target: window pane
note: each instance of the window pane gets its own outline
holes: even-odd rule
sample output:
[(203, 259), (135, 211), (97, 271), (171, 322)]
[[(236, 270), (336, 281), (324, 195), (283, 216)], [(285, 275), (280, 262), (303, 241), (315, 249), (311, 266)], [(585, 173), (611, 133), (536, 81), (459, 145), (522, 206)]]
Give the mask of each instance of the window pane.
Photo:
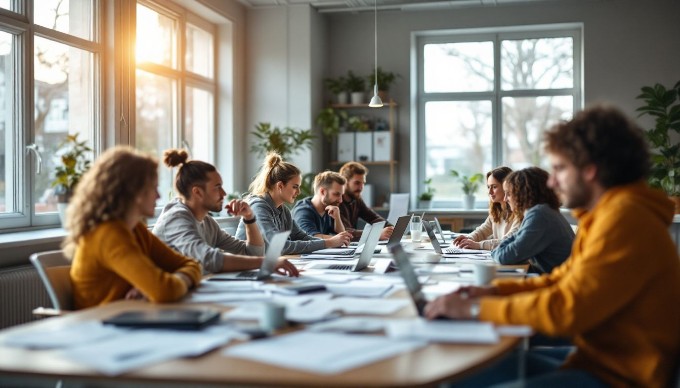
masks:
[(92, 0), (41, 0), (35, 3), (34, 10), (36, 24), (85, 39), (92, 40), (93, 26), (93, 7)]
[(186, 66), (187, 70), (211, 79), (213, 78), (213, 36), (206, 31), (188, 23), (186, 34)]
[(494, 79), (493, 66), (493, 42), (466, 42), (462, 43), (428, 44), (424, 45), (424, 92), (428, 93), (437, 92), (457, 92), (492, 91)]
[(450, 174), (450, 169), (455, 169), (460, 173), (466, 175), (487, 171), (491, 168), (492, 118), (491, 101), (456, 101), (454, 102), (429, 102), (425, 104), (425, 128), (426, 154), (425, 168), (426, 178), (432, 178), (432, 186), (436, 191), (436, 200), (443, 200), (459, 199), (462, 195), (461, 185), (456, 182)]
[[(176, 82), (171, 79), (152, 74), (138, 69), (136, 75), (136, 148), (155, 156), (160, 159), (164, 151), (172, 146), (172, 137), (175, 130)], [(161, 166), (159, 170), (159, 191), (160, 195), (159, 204), (166, 203), (172, 196), (172, 178), (170, 169)]]
[(548, 163), (544, 156), (542, 146), (543, 132), (559, 121), (571, 118), (573, 114), (573, 96), (559, 96), (552, 97), (503, 98), (503, 146), (504, 164), (514, 169), (518, 169), (534, 165), (548, 168)]
[(213, 94), (205, 90), (188, 87), (186, 95), (186, 104), (185, 127), (183, 141), (184, 145), (188, 146), (192, 157), (198, 159), (210, 162), (212, 158), (211, 145), (213, 144), (212, 137), (214, 125), (213, 120)]
[(502, 84), (502, 90), (533, 89), (566, 88), (573, 88), (573, 39), (569, 37), (559, 38), (527, 39), (521, 40), (506, 40), (501, 42)]
[(91, 147), (95, 121), (94, 108), (93, 54), (76, 48), (42, 38), (36, 37), (34, 41), (34, 53), (35, 105), (34, 109), (35, 131), (35, 141), (41, 151), (43, 166), (41, 174), (35, 175), (36, 179), (34, 189), (36, 213), (57, 211), (51, 183), (55, 166), (59, 161), (56, 151), (67, 134), (79, 133), (79, 140), (90, 140)]
[(136, 48), (136, 59), (137, 63), (150, 62), (174, 68), (177, 68), (176, 57), (176, 24), (174, 20), (138, 3), (137, 8), (137, 18), (136, 35), (137, 39)]
[(0, 32), (0, 153), (0, 213), (17, 211), (13, 197), (14, 188), (17, 182), (11, 178), (16, 177), (13, 154), (14, 136), (12, 115), (15, 109), (15, 94), (13, 85), (14, 81), (14, 53), (15, 55), (13, 36), (4, 32)]
[(15, 11), (16, 13), (16, 9), (13, 6), (15, 2), (11, 0), (0, 0), (0, 8), (6, 9), (8, 10)]

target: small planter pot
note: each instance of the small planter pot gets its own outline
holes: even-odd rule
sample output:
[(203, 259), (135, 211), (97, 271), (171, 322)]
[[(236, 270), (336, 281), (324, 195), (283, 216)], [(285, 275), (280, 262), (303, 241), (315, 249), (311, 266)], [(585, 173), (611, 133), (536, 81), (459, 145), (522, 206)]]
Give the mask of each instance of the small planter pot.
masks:
[(57, 204), (57, 208), (59, 217), (62, 227), (65, 227), (66, 218), (66, 214), (67, 208), (69, 204), (68, 202), (58, 202)]
[(336, 95), (337, 101), (338, 104), (343, 105), (344, 105), (348, 104), (349, 100), (349, 96), (348, 92), (341, 92)]
[(365, 103), (365, 99), (364, 101), (365, 96), (364, 92), (352, 92), (351, 95), (351, 103), (354, 105), (360, 105)]
[(419, 203), (418, 208), (421, 209), (431, 209), (432, 200), (419, 200)]
[(474, 209), (475, 200), (475, 196), (473, 195), (467, 194), (465, 195), (464, 196), (464, 203), (465, 209), (471, 210), (469, 209)]

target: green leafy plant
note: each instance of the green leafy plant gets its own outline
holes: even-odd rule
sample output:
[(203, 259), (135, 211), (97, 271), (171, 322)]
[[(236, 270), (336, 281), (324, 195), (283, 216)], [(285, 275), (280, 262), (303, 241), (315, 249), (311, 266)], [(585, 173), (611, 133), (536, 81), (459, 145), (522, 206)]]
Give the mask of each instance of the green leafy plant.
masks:
[(272, 127), (270, 123), (264, 122), (260, 122), (255, 126), (255, 130), (252, 133), (257, 140), (251, 147), (251, 151), (263, 156), (272, 151), (278, 152), (284, 160), (298, 152), (303, 148), (312, 148), (314, 136), (310, 130), (306, 130), (287, 127), (281, 129), (278, 127)]
[(303, 175), (301, 179), (300, 190), (300, 195), (298, 195), (297, 200), (301, 200), (307, 197), (314, 196), (313, 185), (315, 177), (315, 174), (310, 172)]
[(453, 177), (458, 179), (462, 185), (462, 189), (465, 195), (471, 195), (475, 194), (478, 189), (484, 178), (484, 177), (481, 173), (477, 173), (470, 176), (461, 175), (458, 171), (453, 169), (449, 171)]
[(52, 183), (59, 202), (68, 202), (69, 199), (82, 176), (90, 167), (91, 162), (87, 155), (93, 150), (87, 145), (87, 141), (78, 141), (78, 133), (71, 135), (67, 135), (66, 139), (60, 144), (57, 154), (59, 156), (61, 164), (56, 167), (55, 172), (55, 177)]
[(680, 196), (680, 144), (671, 140), (671, 130), (680, 135), (680, 80), (672, 88), (667, 89), (662, 85), (657, 83), (652, 87), (641, 87), (642, 93), (635, 98), (645, 101), (645, 105), (639, 107), (636, 111), (640, 112), (639, 117), (647, 115), (654, 117), (655, 121), (655, 126), (644, 133), (652, 150), (651, 161), (651, 169), (648, 182), (653, 187), (660, 188), (670, 196)]
[(365, 78), (355, 75), (350, 69), (347, 74), (347, 90), (350, 92), (365, 92), (366, 88)]
[(338, 94), (342, 92), (346, 92), (348, 90), (346, 77), (342, 76), (337, 77), (339, 78), (326, 78), (324, 81), (326, 86), (332, 94)]
[[(399, 78), (401, 77), (399, 74), (391, 72), (383, 71), (381, 67), (377, 67), (377, 79), (378, 89), (382, 91), (389, 91), (390, 86)], [(376, 81), (376, 69), (367, 78), (369, 85), (373, 85)]]
[(337, 111), (334, 109), (329, 107), (329, 108), (322, 109), (316, 118), (316, 123), (321, 129), (329, 142), (334, 137), (339, 133), (340, 127), (343, 121), (347, 119), (347, 113), (344, 111)]
[(368, 131), (369, 127), (367, 123), (359, 117), (357, 116), (350, 116), (347, 121), (350, 127), (356, 131), (361, 131), (359, 132)]
[(431, 201), (436, 190), (435, 189), (431, 187), (432, 181), (432, 177), (427, 179), (422, 182), (425, 184), (425, 191), (420, 194), (418, 198), (421, 201)]

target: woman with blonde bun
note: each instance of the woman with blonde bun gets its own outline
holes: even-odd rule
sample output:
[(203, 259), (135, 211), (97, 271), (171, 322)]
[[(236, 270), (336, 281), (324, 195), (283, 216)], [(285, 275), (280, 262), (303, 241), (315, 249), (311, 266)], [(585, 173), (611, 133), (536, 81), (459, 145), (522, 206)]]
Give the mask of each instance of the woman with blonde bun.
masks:
[[(251, 195), (247, 200), (256, 217), (258, 226), (267, 246), (275, 233), (283, 231), (291, 231), (289, 238), (284, 247), (282, 254), (296, 254), (307, 253), (326, 248), (338, 247), (349, 244), (351, 236), (348, 232), (342, 232), (328, 239), (321, 239), (309, 235), (299, 228), (285, 203), (292, 204), (300, 193), (301, 171), (293, 164), (283, 161), (278, 153), (272, 152), (267, 155), (258, 174), (249, 187)], [(237, 238), (241, 239), (245, 238), (245, 223), (241, 219), (236, 234)]]

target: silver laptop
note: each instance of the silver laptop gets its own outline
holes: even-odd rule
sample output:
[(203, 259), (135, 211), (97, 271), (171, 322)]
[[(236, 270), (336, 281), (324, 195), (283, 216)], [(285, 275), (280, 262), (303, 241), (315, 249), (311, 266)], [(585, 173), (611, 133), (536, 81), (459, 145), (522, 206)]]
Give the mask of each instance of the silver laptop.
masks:
[(448, 244), (447, 241), (446, 236), (444, 233), (440, 223), (437, 217), (434, 217), (434, 221), (436, 230), (439, 234), (441, 237), (443, 245), (444, 244)]
[(398, 219), (394, 227), (393, 232), (389, 239), (386, 241), (380, 241), (379, 244), (385, 244), (390, 245), (400, 243), (401, 240), (406, 230), (410, 223), (411, 215), (406, 215), (398, 218)]
[(271, 240), (264, 259), (259, 270), (242, 271), (237, 273), (232, 273), (216, 274), (208, 279), (212, 281), (231, 280), (264, 280), (270, 278), (276, 267), (279, 258), (291, 231), (283, 231), (275, 234)]
[(419, 316), (423, 316), (424, 307), (428, 303), (422, 291), (422, 286), (412, 265), (409, 258), (409, 254), (405, 252), (401, 244), (394, 244), (388, 246), (393, 258), (399, 269), (399, 272), (406, 286), (408, 292), (416, 307)]
[[(356, 254), (361, 253), (361, 250), (357, 251), (359, 249), (363, 249), (370, 230), (372, 225), (367, 223), (364, 227), (359, 242), (350, 243), (350, 247), (331, 248), (327, 248), (311, 252), (311, 255), (321, 255), (342, 256), (346, 256), (349, 258), (353, 257)], [(303, 254), (302, 257), (307, 256)], [(380, 251), (375, 252), (379, 253)]]
[(423, 222), (426, 232), (431, 241), (435, 253), (439, 254), (443, 254), (442, 248), (429, 222)]
[[(365, 227), (364, 232), (368, 235), (366, 242), (355, 264), (341, 264), (313, 263), (305, 268), (306, 269), (346, 270), (349, 270), (353, 272), (361, 271), (369, 266), (374, 253), (374, 250), (378, 242), (380, 235), (385, 224), (385, 221), (381, 221), (370, 225), (368, 232)], [(357, 249), (357, 253), (359, 253), (359, 249)]]
[(352, 242), (348, 245), (351, 247), (357, 247), (361, 245), (365, 244), (366, 239), (368, 238), (368, 234), (370, 230), (371, 224), (366, 223), (362, 232), (360, 238), (358, 242)]

